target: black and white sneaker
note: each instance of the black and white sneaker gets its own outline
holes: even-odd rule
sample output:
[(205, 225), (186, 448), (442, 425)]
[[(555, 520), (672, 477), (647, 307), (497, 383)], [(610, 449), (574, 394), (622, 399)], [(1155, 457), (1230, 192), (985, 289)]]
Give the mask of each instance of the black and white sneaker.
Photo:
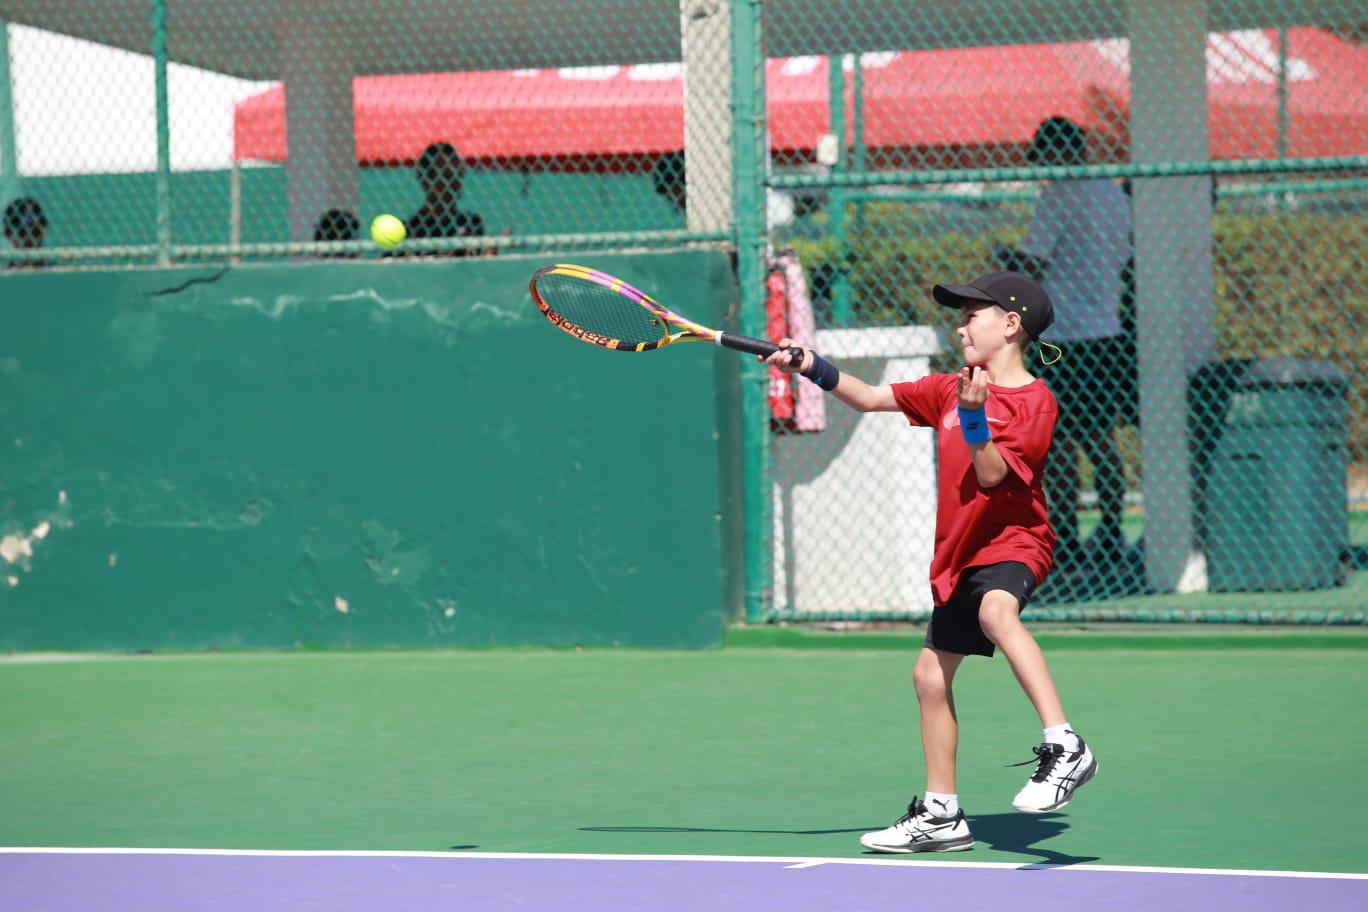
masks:
[(863, 835), (860, 840), (863, 847), (876, 852), (889, 853), (939, 852), (965, 850), (975, 845), (962, 810), (950, 817), (935, 817), (920, 800), (914, 797), (905, 815), (888, 828)]
[(1044, 813), (1062, 808), (1071, 801), (1077, 789), (1092, 779), (1098, 771), (1098, 763), (1086, 743), (1080, 737), (1078, 750), (1070, 752), (1063, 745), (1055, 743), (1044, 743), (1032, 749), (1036, 757), (1015, 766), (1025, 765), (1033, 762), (1037, 764), (1036, 770), (1014, 799), (1013, 805), (1016, 810), (1026, 813)]

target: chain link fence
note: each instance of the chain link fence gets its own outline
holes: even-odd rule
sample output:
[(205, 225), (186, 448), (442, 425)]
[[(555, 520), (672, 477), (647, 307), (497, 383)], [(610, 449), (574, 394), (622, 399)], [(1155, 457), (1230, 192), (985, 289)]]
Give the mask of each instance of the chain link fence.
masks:
[[(1059, 316), (1047, 339), (1064, 350), (1061, 362), (1036, 367), (1060, 399), (1061, 417), (1047, 485), (1060, 542), (1056, 570), (1030, 608), (1040, 618), (1362, 622), (1368, 598), (1368, 446), (1362, 334), (1368, 319), (1368, 13), (1351, 0), (1085, 0), (830, 4), (798, 0), (588, 0), (499, 4), (413, 0), (325, 3), (320, 0), (0, 0), (6, 46), (0, 54), (0, 159), (9, 268), (207, 264), (387, 256), (366, 239), (371, 218), (393, 212), (408, 224), (402, 256), (610, 250), (731, 242), (740, 248), (743, 320), (774, 337), (789, 333), (869, 381), (886, 382), (958, 366), (950, 314), (930, 301), (930, 286), (1008, 267), (1040, 275)], [(785, 378), (755, 375), (753, 423), (746, 486), (763, 494), (748, 502), (750, 619), (862, 620), (926, 617), (935, 507), (934, 439), (891, 415), (859, 416)], [(747, 271), (745, 217), (752, 192), (767, 221), (767, 275)], [(751, 175), (737, 138), (762, 114), (769, 162)], [(745, 56), (763, 60), (764, 99), (747, 96)], [(756, 36), (740, 26), (753, 13), (763, 22)]]
[[(53, 4), (7, 0), (0, 11), (9, 24), (9, 127), (0, 121), (0, 146), (17, 150), (6, 195), (36, 200), (47, 220), (42, 253), (10, 252), (11, 261), (79, 265), (265, 261), (305, 256), (380, 257), (366, 230), (373, 217), (388, 212), (405, 220), (410, 233), (402, 254), (487, 255), (503, 250), (610, 249), (726, 237), (726, 161), (702, 162), (687, 193), (684, 177), (685, 103), (680, 9), (673, 4), (586, 0), (527, 5), (411, 0), (360, 3), (307, 0), (120, 0)], [(724, 147), (731, 131), (725, 100), (718, 110), (696, 109), (690, 119), (691, 145)], [(696, 29), (691, 50), (700, 71), (728, 68), (727, 33)], [(684, 214), (691, 201), (693, 231)]]
[[(960, 365), (952, 314), (930, 300), (929, 287), (1003, 269), (1033, 272), (1051, 294), (1058, 318), (1045, 339), (1064, 349), (1059, 363), (1033, 366), (1059, 399), (1060, 418), (1045, 484), (1059, 541), (1055, 570), (1027, 612), (1042, 619), (1361, 622), (1368, 599), (1368, 446), (1363, 351), (1356, 342), (1368, 317), (1365, 153), (1368, 149), (1368, 49), (1362, 44), (1361, 7), (1248, 0), (1237, 4), (1053, 2), (1046, 17), (1013, 4), (921, 4), (886, 8), (873, 45), (867, 23), (829, 19), (818, 4), (789, 4), (767, 23), (770, 46), (821, 45), (827, 54), (786, 59), (769, 95), (775, 171), (794, 203), (792, 215), (773, 228), (774, 245), (803, 264), (807, 286), (790, 296), (813, 310), (813, 344), (871, 382), (887, 382)], [(803, 414), (798, 400), (774, 424), (775, 617), (826, 620), (922, 617), (932, 606), (921, 579), (935, 534), (935, 456), (931, 430), (907, 429), (896, 415)], [(784, 129), (798, 92), (774, 90), (801, 78), (829, 120), (814, 143)], [(776, 381), (779, 396), (803, 394)]]

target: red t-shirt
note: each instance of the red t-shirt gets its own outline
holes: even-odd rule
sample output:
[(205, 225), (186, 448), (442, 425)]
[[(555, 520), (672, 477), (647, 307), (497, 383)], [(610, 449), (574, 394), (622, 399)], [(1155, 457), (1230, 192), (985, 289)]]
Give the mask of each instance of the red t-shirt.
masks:
[(1041, 379), (1014, 389), (989, 384), (990, 393), (985, 408), (994, 443), (1010, 470), (1001, 483), (986, 490), (979, 485), (969, 449), (959, 430), (957, 374), (934, 374), (919, 380), (891, 385), (897, 403), (911, 425), (936, 428), (939, 470), (937, 519), (930, 577), (935, 605), (948, 603), (965, 569), (1011, 560), (1029, 566), (1039, 586), (1052, 566), (1056, 535), (1049, 522), (1042, 478), (1057, 416), (1056, 399)]

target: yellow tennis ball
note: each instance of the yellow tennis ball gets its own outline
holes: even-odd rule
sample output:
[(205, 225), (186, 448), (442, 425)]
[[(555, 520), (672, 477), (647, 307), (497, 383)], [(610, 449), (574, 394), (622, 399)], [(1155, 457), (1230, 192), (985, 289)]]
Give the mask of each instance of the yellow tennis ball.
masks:
[(371, 225), (371, 235), (376, 244), (385, 249), (394, 249), (406, 239), (406, 228), (402, 220), (393, 215), (383, 214), (374, 219)]

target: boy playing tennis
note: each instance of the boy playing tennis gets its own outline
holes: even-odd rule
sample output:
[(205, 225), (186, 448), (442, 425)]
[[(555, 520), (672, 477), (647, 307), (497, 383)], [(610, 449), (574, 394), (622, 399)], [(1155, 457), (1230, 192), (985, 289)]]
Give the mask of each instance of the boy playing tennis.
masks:
[(1042, 721), (1045, 742), (1034, 749), (1036, 769), (1012, 803), (1019, 812), (1044, 813), (1068, 805), (1076, 789), (1096, 775), (1098, 765), (1087, 745), (1071, 730), (1041, 650), (1018, 616), (1051, 567), (1056, 536), (1050, 524), (1041, 480), (1057, 415), (1055, 396), (1025, 368), (1024, 348), (1053, 322), (1053, 308), (1045, 292), (1028, 276), (997, 271), (965, 285), (935, 285), (934, 300), (960, 310), (958, 333), (966, 365), (958, 374), (935, 374), (916, 381), (873, 387), (839, 370), (812, 351), (804, 350), (801, 366), (792, 364), (787, 338), (767, 360), (788, 371), (799, 372), (857, 411), (901, 411), (912, 425), (938, 429), (939, 497), (934, 550), (930, 571), (934, 610), (913, 676), (921, 713), (921, 734), (927, 774), (924, 802), (915, 797), (904, 815), (888, 828), (863, 835), (861, 843), (872, 851), (897, 853), (969, 849), (975, 843), (956, 795), (957, 718), (950, 684), (965, 655), (992, 656), (999, 646)]

